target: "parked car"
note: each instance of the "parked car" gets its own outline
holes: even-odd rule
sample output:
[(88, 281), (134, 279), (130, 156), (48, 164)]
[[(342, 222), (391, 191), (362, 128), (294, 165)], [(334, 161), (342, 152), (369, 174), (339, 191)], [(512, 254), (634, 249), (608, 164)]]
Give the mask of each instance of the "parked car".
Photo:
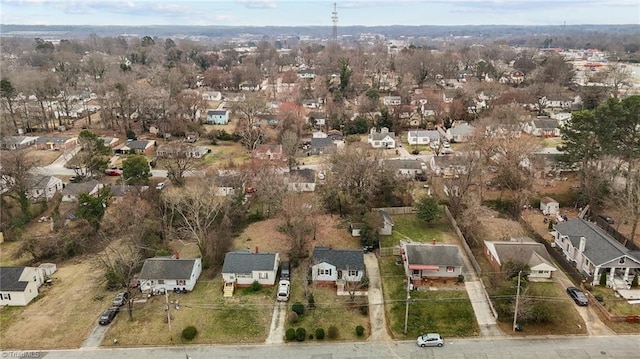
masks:
[(107, 325), (111, 323), (115, 318), (117, 314), (119, 311), (119, 307), (112, 307), (108, 309), (100, 316), (99, 323), (101, 325)]
[(280, 279), (283, 280), (290, 280), (290, 263), (286, 261), (282, 261), (280, 265)]
[(417, 345), (421, 347), (434, 346), (442, 347), (444, 344), (444, 340), (440, 334), (436, 333), (427, 333), (418, 337), (416, 341)]
[(582, 291), (575, 287), (568, 287), (566, 290), (568, 294), (574, 301), (577, 305), (583, 306), (587, 306), (588, 304), (588, 299), (584, 293)]
[(277, 300), (285, 302), (289, 300), (290, 292), (290, 281), (286, 280), (280, 280), (278, 285)]
[(116, 167), (113, 167), (104, 171), (107, 176), (121, 176), (123, 172), (123, 170)]
[(127, 303), (129, 299), (129, 293), (127, 292), (122, 292), (117, 294), (112, 303), (112, 306), (116, 307), (120, 307)]
[(610, 216), (603, 214), (597, 216), (603, 220), (607, 223), (609, 224), (613, 224), (615, 223), (614, 219)]

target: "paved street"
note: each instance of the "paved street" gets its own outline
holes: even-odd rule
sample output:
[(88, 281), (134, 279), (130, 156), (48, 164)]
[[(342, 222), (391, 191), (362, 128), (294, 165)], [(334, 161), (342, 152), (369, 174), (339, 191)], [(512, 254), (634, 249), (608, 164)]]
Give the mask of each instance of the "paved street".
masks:
[(190, 346), (101, 349), (85, 349), (43, 352), (29, 351), (2, 352), (1, 358), (35, 357), (51, 359), (129, 359), (133, 358), (140, 359), (184, 359), (224, 358), (237, 359), (243, 358), (314, 359), (339, 359), (346, 358), (361, 359), (368, 358), (372, 359), (463, 358), (548, 359), (617, 358), (624, 359), (637, 358), (640, 351), (640, 336), (622, 336), (584, 337), (550, 337), (507, 339), (455, 339), (447, 340), (443, 348), (418, 348), (413, 341), (397, 342), (368, 342), (348, 343), (338, 342), (324, 343), (312, 342), (269, 345), (250, 345)]

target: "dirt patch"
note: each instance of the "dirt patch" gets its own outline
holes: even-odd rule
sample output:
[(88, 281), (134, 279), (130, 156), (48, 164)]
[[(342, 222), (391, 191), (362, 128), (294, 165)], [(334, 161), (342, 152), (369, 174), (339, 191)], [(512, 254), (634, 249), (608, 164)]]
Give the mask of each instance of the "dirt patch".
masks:
[(46, 166), (52, 163), (64, 153), (60, 151), (44, 150), (38, 150), (33, 148), (27, 152), (27, 157), (32, 160), (36, 161), (38, 166)]
[(479, 218), (481, 225), (481, 237), (486, 240), (496, 241), (497, 240), (508, 240), (512, 237), (518, 237), (525, 236), (526, 232), (522, 226), (516, 221), (502, 217), (500, 213), (489, 208), (485, 208), (484, 212), (485, 214)]

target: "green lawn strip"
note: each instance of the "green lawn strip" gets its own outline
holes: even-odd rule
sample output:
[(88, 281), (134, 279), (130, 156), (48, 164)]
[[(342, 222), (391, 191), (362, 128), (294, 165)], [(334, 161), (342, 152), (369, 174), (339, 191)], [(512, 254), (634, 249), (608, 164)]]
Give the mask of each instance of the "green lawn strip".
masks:
[(394, 257), (384, 257), (379, 260), (385, 299), (385, 308), (390, 326), (394, 337), (401, 339), (410, 339), (426, 332), (437, 332), (446, 337), (456, 337), (477, 336), (479, 331), (471, 303), (465, 290), (412, 291), (407, 324), (407, 335), (403, 335), (406, 304), (406, 291), (404, 277), (404, 272), (401, 266), (396, 265)]
[(403, 215), (391, 215), (395, 225), (391, 236), (381, 236), (381, 247), (391, 247), (396, 245), (402, 240), (410, 239), (413, 241), (427, 243), (435, 239), (439, 242), (445, 233), (451, 232), (451, 228), (450, 224), (444, 216), (437, 220), (429, 224), (425, 223), (419, 219), (413, 214), (407, 214)]
[(596, 286), (590, 291), (594, 296), (598, 295), (602, 295), (602, 303), (607, 310), (612, 314), (625, 316), (630, 315), (640, 315), (640, 306), (636, 305), (629, 304), (625, 299), (616, 297), (614, 291), (608, 288), (604, 288)]

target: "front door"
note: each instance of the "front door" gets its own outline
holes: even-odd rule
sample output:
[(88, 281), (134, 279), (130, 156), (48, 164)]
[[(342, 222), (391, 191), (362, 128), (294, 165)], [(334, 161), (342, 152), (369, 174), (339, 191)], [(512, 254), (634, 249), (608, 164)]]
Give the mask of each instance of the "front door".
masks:
[(342, 279), (342, 270), (338, 270), (337, 273), (338, 279)]

